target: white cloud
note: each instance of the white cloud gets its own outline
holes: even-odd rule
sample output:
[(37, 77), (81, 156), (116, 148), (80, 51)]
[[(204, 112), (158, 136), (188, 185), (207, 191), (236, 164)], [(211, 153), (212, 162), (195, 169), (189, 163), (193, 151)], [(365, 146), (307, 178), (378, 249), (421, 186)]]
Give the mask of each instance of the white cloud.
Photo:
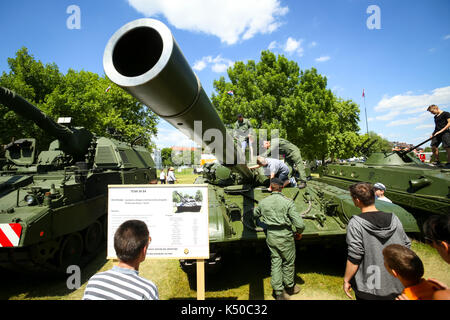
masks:
[(332, 91), (336, 93), (341, 92), (345, 90), (343, 87), (336, 85), (337, 86), (333, 86), (331, 89)]
[(310, 48), (316, 47), (317, 46), (317, 42), (313, 41), (307, 46)]
[(416, 124), (420, 123), (424, 121), (426, 117), (422, 116), (418, 117), (414, 117), (392, 121), (385, 126), (390, 127), (402, 125), (407, 125)]
[(446, 40), (450, 39), (450, 34), (446, 35), (442, 38), (445, 40)]
[(157, 136), (153, 139), (156, 145), (160, 148), (176, 146), (190, 147), (195, 146), (194, 142), (182, 133), (176, 129), (171, 127), (169, 128), (159, 127)]
[(276, 49), (278, 45), (276, 41), (273, 41), (269, 44), (268, 49), (271, 50)]
[(228, 68), (234, 65), (234, 62), (228, 59), (220, 57), (222, 56), (220, 55), (216, 56), (218, 57), (212, 58), (212, 56), (206, 56), (199, 60), (194, 63), (193, 69), (197, 71), (201, 71), (207, 67), (209, 65), (211, 66), (211, 70), (214, 72), (219, 73), (225, 72)]
[(207, 65), (206, 61), (202, 60), (199, 60), (194, 63), (193, 69), (197, 71), (202, 71)]
[(197, 32), (201, 32), (219, 37), (221, 41), (229, 45), (237, 43), (238, 41), (247, 40), (253, 37), (257, 34), (266, 34), (271, 33), (280, 27), (282, 23), (279, 19), (289, 11), (288, 7), (282, 7), (279, 0), (229, 0), (225, 1), (219, 0), (144, 0), (128, 0), (129, 4), (139, 12), (148, 17), (155, 17), (162, 15), (166, 17), (169, 23), (179, 29)]
[(429, 94), (414, 95), (409, 93), (396, 95), (392, 97), (387, 96), (387, 95), (382, 98), (374, 108), (374, 110), (378, 112), (389, 111), (390, 113), (395, 111), (409, 114), (413, 113), (417, 113), (425, 111), (429, 105), (434, 104), (441, 106), (450, 105), (450, 86), (446, 87), (438, 88), (435, 89)]
[(289, 37), (286, 42), (285, 46), (284, 47), (284, 51), (288, 53), (288, 54), (297, 53), (300, 57), (304, 55), (303, 54), (304, 50), (301, 45), (303, 41), (303, 39), (296, 40), (293, 38)]
[(281, 49), (282, 50), (288, 54), (293, 54), (295, 53), (302, 57), (304, 52), (304, 48), (302, 46), (303, 39), (299, 39), (297, 40), (291, 37), (289, 37), (284, 44), (281, 44), (276, 41), (272, 41), (269, 45), (268, 49), (271, 50)]
[(330, 60), (330, 57), (328, 56), (322, 56), (320, 57), (315, 59), (316, 62), (324, 62)]
[(384, 115), (380, 116), (376, 116), (376, 120), (380, 120), (385, 121), (391, 120), (398, 116), (401, 113), (397, 111), (392, 111)]

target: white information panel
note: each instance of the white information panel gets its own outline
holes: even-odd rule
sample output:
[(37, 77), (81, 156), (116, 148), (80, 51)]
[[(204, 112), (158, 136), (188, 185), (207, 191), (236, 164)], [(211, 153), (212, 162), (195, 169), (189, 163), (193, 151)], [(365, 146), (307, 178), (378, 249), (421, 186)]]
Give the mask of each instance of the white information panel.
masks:
[(182, 259), (209, 259), (208, 206), (208, 192), (207, 185), (108, 185), (108, 211), (107, 256), (109, 260), (117, 258), (114, 248), (114, 233), (121, 224), (128, 220), (143, 220), (147, 225), (150, 233), (151, 241), (147, 253), (147, 258)]

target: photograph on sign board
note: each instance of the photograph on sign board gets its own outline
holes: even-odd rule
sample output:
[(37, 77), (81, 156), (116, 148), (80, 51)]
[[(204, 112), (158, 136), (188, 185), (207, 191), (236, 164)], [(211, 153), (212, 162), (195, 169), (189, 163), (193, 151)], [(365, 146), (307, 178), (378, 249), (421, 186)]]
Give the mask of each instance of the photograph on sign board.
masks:
[(173, 205), (175, 213), (188, 212), (201, 212), (203, 198), (202, 191), (198, 189), (194, 189), (192, 190), (185, 190), (188, 192), (183, 193), (180, 191), (175, 190), (172, 194)]

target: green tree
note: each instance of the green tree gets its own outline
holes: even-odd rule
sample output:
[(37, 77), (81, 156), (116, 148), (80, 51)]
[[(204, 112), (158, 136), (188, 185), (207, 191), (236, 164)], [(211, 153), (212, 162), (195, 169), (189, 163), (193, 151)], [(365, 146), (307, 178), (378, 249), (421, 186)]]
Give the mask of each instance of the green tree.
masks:
[[(17, 92), (45, 113), (54, 120), (60, 117), (72, 117), (72, 125), (84, 127), (96, 134), (102, 136), (110, 136), (106, 128), (114, 128), (126, 140), (130, 141), (140, 136), (144, 137), (140, 143), (151, 148), (150, 138), (157, 133), (157, 116), (134, 98), (109, 80), (94, 73), (86, 71), (75, 71), (71, 69), (64, 75), (60, 73), (55, 63), (43, 65), (41, 61), (36, 61), (26, 48), (22, 48), (16, 53), (16, 57), (8, 59), (8, 63), (11, 70), (8, 74), (4, 72), (0, 78), (0, 85)], [(47, 147), (49, 142), (55, 138), (47, 135), (31, 121), (23, 119), (5, 107), (0, 105), (0, 143), (8, 143), (11, 137), (36, 137), (41, 150)]]
[(361, 144), (365, 142), (369, 136), (370, 140), (369, 141), (364, 145), (367, 146), (373, 142), (374, 142), (372, 146), (370, 148), (370, 152), (388, 152), (392, 151), (393, 145), (394, 144), (376, 133), (372, 131), (369, 131), (369, 134), (365, 134), (360, 137)]
[[(296, 62), (289, 60), (281, 54), (277, 56), (269, 51), (261, 51), (261, 62), (250, 60), (245, 64), (239, 61), (228, 69), (229, 82), (222, 77), (214, 82), (214, 87), (217, 94), (213, 93), (212, 102), (223, 121), (227, 124), (234, 123), (237, 113), (241, 113), (250, 120), (257, 133), (259, 129), (268, 129), (268, 139), (273, 128), (279, 130), (279, 136), (287, 139), (299, 147), (305, 159), (337, 157), (349, 154), (357, 146), (359, 111), (358, 105), (351, 101), (338, 98), (327, 88), (327, 78), (317, 73), (316, 69), (301, 71)], [(227, 91), (233, 91), (233, 96), (228, 95)]]
[(195, 196), (195, 201), (201, 202), (203, 200), (203, 196), (201, 190), (197, 190)]
[[(27, 49), (24, 47), (16, 52), (16, 58), (8, 58), (8, 64), (10, 69), (10, 73), (3, 72), (0, 78), (0, 85), (16, 92), (43, 111), (46, 112), (45, 103), (45, 98), (62, 82), (63, 76), (59, 71), (58, 67), (54, 63), (45, 65), (40, 61), (36, 61), (33, 56), (29, 54)], [(33, 137), (37, 139), (39, 147), (46, 145), (53, 139), (46, 137), (44, 132), (31, 121), (23, 118), (17, 115), (12, 111), (0, 104), (0, 144), (4, 144), (9, 143), (12, 138)]]
[(161, 157), (162, 163), (164, 167), (169, 167), (174, 165), (172, 159), (172, 149), (170, 148), (165, 148), (161, 149)]

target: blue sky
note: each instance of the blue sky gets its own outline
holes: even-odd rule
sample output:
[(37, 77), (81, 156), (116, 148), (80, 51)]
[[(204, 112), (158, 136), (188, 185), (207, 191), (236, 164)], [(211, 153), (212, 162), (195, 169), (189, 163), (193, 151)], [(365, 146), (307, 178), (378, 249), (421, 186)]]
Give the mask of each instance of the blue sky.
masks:
[[(328, 78), (328, 87), (339, 96), (357, 102), (361, 107), (360, 127), (362, 133), (366, 131), (364, 104), (361, 90), (365, 89), (369, 128), (391, 141), (418, 143), (428, 138), (433, 130), (433, 118), (425, 109), (430, 104), (436, 104), (450, 112), (450, 0), (419, 1), (389, 0), (321, 0), (309, 1), (287, 0), (161, 0), (47, 0), (43, 1), (19, 0), (10, 1), (2, 0), (0, 4), (0, 27), (3, 32), (0, 44), (0, 72), (9, 72), (7, 57), (13, 57), (18, 49), (25, 45), (36, 59), (46, 63), (55, 62), (63, 73), (70, 69), (91, 71), (103, 75), (102, 56), (107, 42), (114, 32), (127, 22), (144, 17), (156, 18), (168, 25), (188, 61), (200, 79), (208, 95), (213, 92), (213, 81), (226, 74), (226, 69), (236, 61), (259, 60), (261, 50), (269, 49), (297, 62), (302, 70), (314, 67)], [(155, 141), (159, 147), (191, 144), (162, 119), (159, 125), (159, 134)], [(80, 29), (68, 29), (67, 21), (74, 12), (66, 12), (70, 5), (76, 5), (80, 10)], [(378, 6), (376, 11), (371, 10), (372, 5)]]

